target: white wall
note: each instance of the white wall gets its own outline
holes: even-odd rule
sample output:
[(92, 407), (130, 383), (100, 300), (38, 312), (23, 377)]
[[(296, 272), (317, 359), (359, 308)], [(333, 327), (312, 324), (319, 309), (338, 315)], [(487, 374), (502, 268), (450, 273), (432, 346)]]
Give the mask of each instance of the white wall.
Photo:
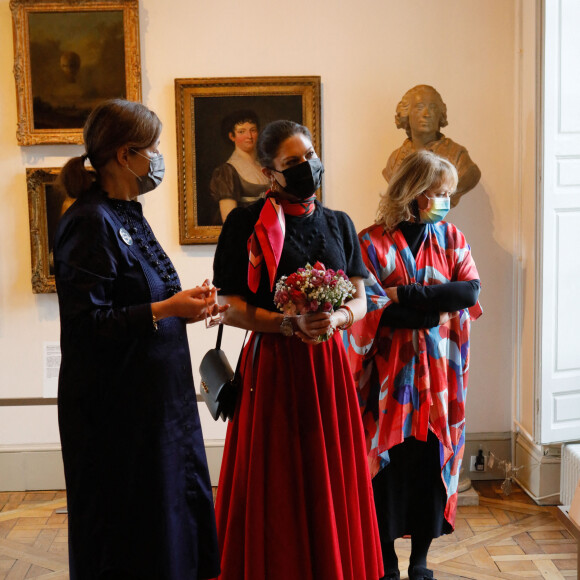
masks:
[[(157, 236), (174, 261), (185, 286), (199, 283), (210, 274), (214, 246), (180, 246), (178, 240), (177, 172), (175, 122), (174, 78), (197, 77), (287, 75), (320, 75), (322, 79), (322, 155), (325, 166), (325, 204), (349, 212), (358, 230), (370, 224), (385, 183), (380, 173), (390, 152), (401, 144), (405, 134), (394, 126), (394, 110), (404, 91), (417, 84), (434, 84), (447, 103), (449, 124), (444, 133), (467, 148), (482, 172), (481, 182), (449, 215), (468, 237), (482, 278), (484, 315), (473, 327), (471, 379), (467, 410), (467, 429), (472, 432), (510, 432), (515, 317), (513, 307), (514, 253), (518, 205), (519, 170), (516, 152), (517, 120), (516, 28), (519, 0), (367, 0), (358, 3), (341, 0), (296, 1), (290, 4), (260, 0), (208, 2), (185, 0), (142, 0), (140, 12), (144, 103), (156, 111), (164, 122), (162, 146), (168, 170), (161, 188), (144, 199), (145, 211)], [(56, 295), (32, 295), (30, 280), (30, 252), (25, 167), (61, 166), (67, 158), (82, 151), (78, 146), (17, 147), (11, 18), (7, 0), (0, 0), (0, 169), (3, 210), (0, 223), (0, 398), (42, 397), (42, 342), (58, 340), (59, 330)], [(0, 407), (0, 445), (58, 442), (55, 408)], [(189, 327), (194, 367), (216, 336), (199, 325)], [(224, 437), (224, 425), (213, 423), (203, 409), (205, 438), (218, 439)], [(236, 356), (242, 334), (226, 330), (226, 346), (232, 357)]]
[(520, 121), (519, 126), (521, 134), (518, 165), (521, 177), (521, 188), (517, 250), (522, 259), (516, 265), (516, 276), (518, 288), (516, 292), (518, 299), (516, 307), (519, 314), (516, 332), (516, 343), (520, 345), (519, 361), (516, 356), (516, 370), (519, 374), (515, 395), (514, 416), (518, 428), (525, 432), (529, 440), (539, 441), (539, 429), (535, 428), (535, 396), (540, 399), (540, 393), (534, 394), (534, 374), (536, 366), (536, 307), (537, 265), (536, 261), (537, 229), (536, 225), (537, 209), (541, 205), (535, 194), (537, 178), (540, 171), (536, 143), (538, 129), (539, 104), (538, 61), (537, 56), (541, 43), (537, 24), (540, 16), (535, 2), (522, 1), (523, 9), (520, 16), (521, 66), (519, 111)]

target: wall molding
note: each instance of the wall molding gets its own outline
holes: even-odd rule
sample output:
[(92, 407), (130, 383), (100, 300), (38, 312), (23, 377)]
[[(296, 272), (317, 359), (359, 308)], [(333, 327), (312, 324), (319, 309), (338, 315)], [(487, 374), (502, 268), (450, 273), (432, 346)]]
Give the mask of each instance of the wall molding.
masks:
[[(56, 490), (65, 488), (64, 474), (60, 443), (37, 445), (0, 445), (0, 491)], [(464, 459), (468, 476), (473, 480), (484, 480), (503, 479), (504, 474), (496, 469), (483, 472), (469, 472), (469, 459), (471, 455), (477, 455), (477, 451), (482, 448), (486, 457), (491, 450), (498, 459), (509, 459), (511, 456), (512, 432), (498, 432), (496, 433), (467, 433)], [(225, 439), (205, 439), (205, 447), (212, 486), (217, 486), (223, 456)]]
[(561, 444), (537, 445), (525, 431), (515, 432), (515, 448), (514, 465), (523, 467), (515, 478), (517, 482), (532, 499), (540, 505), (556, 505), (560, 503)]
[(0, 398), (0, 407), (15, 407), (36, 406), (57, 405), (57, 398)]
[(65, 488), (64, 472), (61, 453), (60, 444), (46, 444), (44, 445), (22, 445), (0, 446), (0, 491), (60, 490)]
[[(0, 445), (0, 492), (15, 491), (56, 490), (66, 489), (60, 443), (55, 444), (29, 445)], [(225, 440), (221, 439), (209, 440), (205, 441), (208, 464), (212, 486), (217, 486), (219, 478)]]
[[(23, 407), (38, 406), (57, 405), (58, 398), (42, 397), (44, 398), (0, 398), (0, 407)], [(199, 393), (196, 397), (197, 402), (203, 402), (203, 399)]]

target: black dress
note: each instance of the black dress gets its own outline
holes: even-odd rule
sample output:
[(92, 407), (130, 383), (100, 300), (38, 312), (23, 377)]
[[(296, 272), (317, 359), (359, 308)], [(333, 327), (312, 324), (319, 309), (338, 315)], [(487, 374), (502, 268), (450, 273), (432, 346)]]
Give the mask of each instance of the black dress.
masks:
[(96, 188), (70, 206), (58, 225), (55, 242), (55, 274), (60, 308), (62, 361), (58, 397), (59, 421), (66, 480), (69, 517), (70, 580), (96, 579), (108, 573), (144, 580), (178, 580), (214, 577), (220, 572), (212, 495), (194, 388), (185, 322), (178, 317), (160, 320), (156, 331), (153, 326), (150, 303), (168, 298), (180, 289), (177, 274), (148, 226), (139, 203), (110, 200)]

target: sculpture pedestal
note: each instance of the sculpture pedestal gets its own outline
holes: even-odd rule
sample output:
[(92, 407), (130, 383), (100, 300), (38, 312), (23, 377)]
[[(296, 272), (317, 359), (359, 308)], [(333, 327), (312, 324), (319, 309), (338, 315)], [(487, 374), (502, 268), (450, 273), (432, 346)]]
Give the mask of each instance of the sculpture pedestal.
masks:
[(472, 486), (470, 478), (466, 473), (464, 467), (464, 462), (459, 475), (458, 492), (458, 506), (475, 506), (479, 505), (479, 495)]

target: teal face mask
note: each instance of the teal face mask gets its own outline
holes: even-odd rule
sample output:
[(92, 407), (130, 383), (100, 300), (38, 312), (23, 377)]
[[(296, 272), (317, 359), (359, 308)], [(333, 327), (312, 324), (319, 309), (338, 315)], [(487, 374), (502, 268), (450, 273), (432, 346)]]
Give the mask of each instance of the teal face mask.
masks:
[(419, 209), (419, 217), (421, 222), (433, 224), (438, 222), (444, 219), (450, 209), (450, 197), (437, 197), (431, 198), (426, 196), (429, 201), (428, 205), (426, 209)]

